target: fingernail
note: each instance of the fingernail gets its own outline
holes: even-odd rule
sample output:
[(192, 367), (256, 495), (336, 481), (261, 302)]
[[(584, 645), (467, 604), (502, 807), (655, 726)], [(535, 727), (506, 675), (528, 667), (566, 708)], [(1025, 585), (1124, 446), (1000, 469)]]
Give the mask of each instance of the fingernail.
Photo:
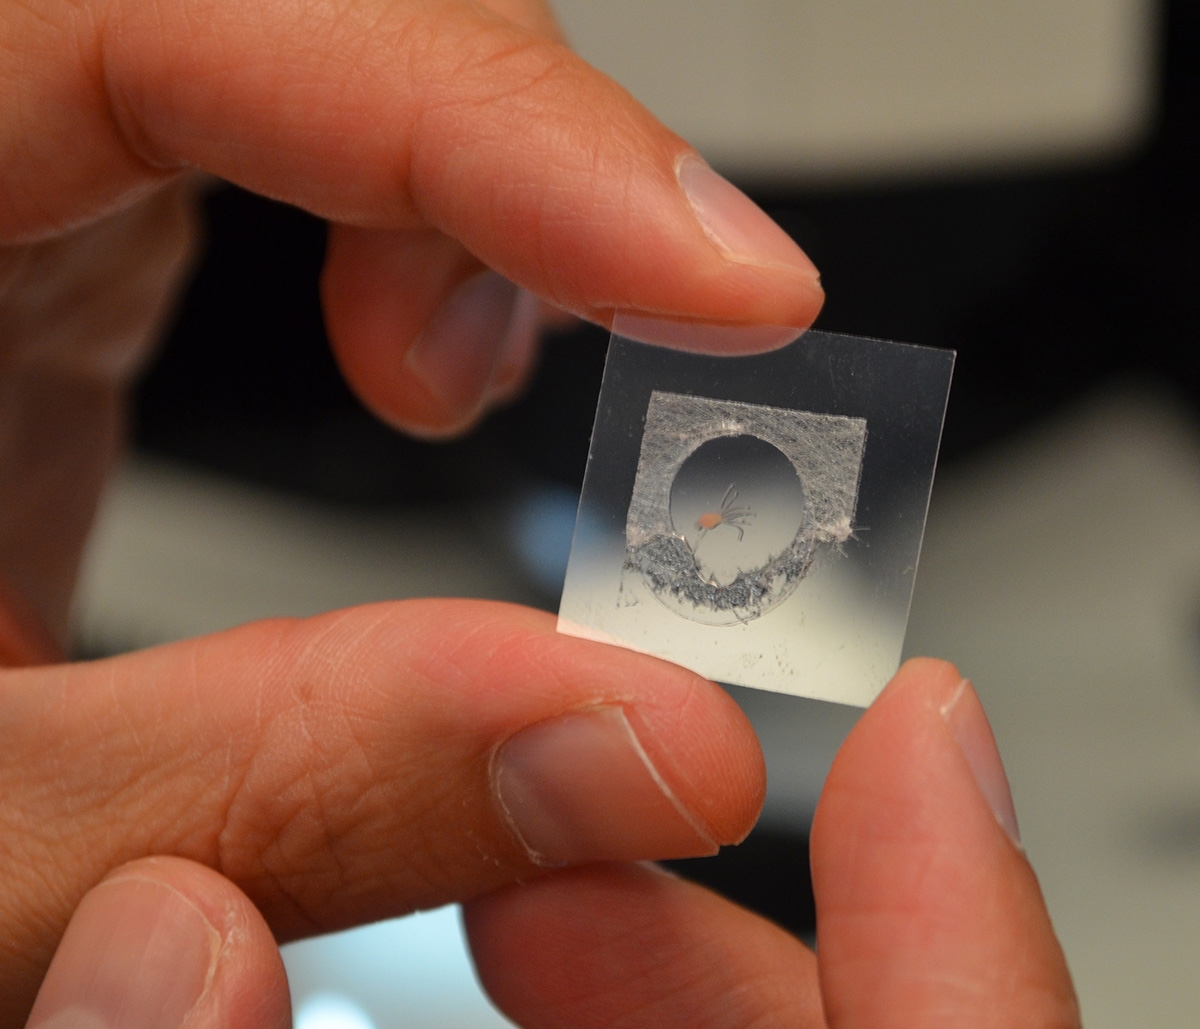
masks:
[(36, 1000), (26, 1029), (169, 1029), (181, 1025), (205, 992), (221, 946), (221, 937), (197, 907), (167, 886), (148, 880), (129, 878), (105, 882), (85, 897), (65, 933)]
[(981, 703), (969, 681), (964, 679), (949, 702), (943, 707), (941, 712), (995, 818), (1015, 845), (1021, 847), (1018, 825), (1010, 788), (993, 733)]
[(756, 204), (694, 154), (685, 154), (676, 165), (677, 178), (709, 240), (731, 260), (742, 263), (784, 267), (798, 271), (818, 284), (819, 276), (816, 268), (796, 243)]
[(540, 330), (541, 300), (525, 289), (518, 289), (514, 303), (509, 325), (488, 390), (488, 400), (492, 403), (503, 403), (510, 399), (521, 388), (535, 359)]
[(456, 422), (465, 421), (478, 412), (483, 402), (512, 323), (518, 287), (495, 272), (485, 270), (464, 281), (435, 313), (428, 325), (411, 346), (406, 357), (406, 367), (446, 409), (449, 417)]
[(562, 715), (522, 730), (499, 747), (492, 764), (492, 784), (501, 811), (534, 863), (557, 865), (594, 861), (656, 859), (714, 854), (718, 844), (676, 798), (647, 755), (620, 707), (604, 707)]
[(799, 328), (764, 325), (726, 325), (675, 320), (629, 311), (619, 311), (614, 315), (613, 332), (618, 336), (646, 343), (662, 345), (685, 351), (728, 356), (766, 352), (788, 344), (800, 336), (803, 330)]

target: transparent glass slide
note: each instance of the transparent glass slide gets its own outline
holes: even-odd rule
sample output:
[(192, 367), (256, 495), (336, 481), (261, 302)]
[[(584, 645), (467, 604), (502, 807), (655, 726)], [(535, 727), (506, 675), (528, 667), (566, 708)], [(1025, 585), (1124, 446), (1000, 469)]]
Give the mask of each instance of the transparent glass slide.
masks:
[(953, 352), (809, 330), (780, 351), (746, 357), (718, 357), (648, 346), (622, 335), (620, 320), (614, 325), (559, 617), (559, 631), (617, 644), (670, 659), (717, 681), (855, 705), (867, 705), (895, 671), (901, 653), (953, 365)]

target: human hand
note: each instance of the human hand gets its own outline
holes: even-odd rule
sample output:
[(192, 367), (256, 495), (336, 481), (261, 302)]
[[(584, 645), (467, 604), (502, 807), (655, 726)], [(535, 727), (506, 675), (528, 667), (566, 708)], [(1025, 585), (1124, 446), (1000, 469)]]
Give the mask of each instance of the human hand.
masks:
[(560, 865), (710, 853), (748, 833), (762, 799), (763, 767), (753, 732), (727, 695), (701, 678), (659, 660), (560, 635), (547, 614), (494, 603), (428, 600), (381, 604), (308, 619), (263, 622), (204, 638), (102, 661), (0, 672), (0, 1029), (21, 1026), (57, 945), (58, 953), (30, 1025), (126, 1027), (176, 1024), (208, 982), (194, 1026), (282, 1025), (288, 1008), (275, 942), (470, 898), (515, 881), (530, 881)]
[(922, 659), (907, 663), (851, 732), (835, 759), (818, 807), (810, 845), (817, 918), (817, 952), (813, 953), (779, 928), (700, 888), (645, 866), (590, 866), (498, 891), (467, 904), (466, 922), (481, 979), (500, 1007), (526, 1029), (644, 1026), (908, 1029), (912, 1027), (1077, 1029), (1080, 1023), (1073, 987), (1031, 867), (1016, 840), (1016, 822), (1005, 776), (985, 714), (970, 685), (947, 663)]
[[(187, 265), (193, 237), (188, 175), (196, 168), (300, 205), (333, 221), (323, 290), (333, 346), (348, 377), (369, 405), (394, 424), (433, 436), (458, 431), (515, 390), (533, 360), (530, 303), (482, 270), (487, 266), (562, 308), (606, 323), (617, 310), (667, 319), (654, 331), (671, 344), (670, 319), (806, 326), (821, 303), (812, 266), (751, 205), (689, 157), (686, 146), (557, 43), (552, 22), (536, 4), (369, 0), (262, 6), (195, 0), (93, 2), (0, 8), (5, 47), (0, 141), (0, 576), (27, 615), (0, 629), (18, 660), (46, 659), (65, 636), (67, 600), (92, 507), (120, 436), (121, 403)], [(272, 931), (282, 938), (478, 894), (542, 872), (499, 808), (489, 762), (503, 742), (573, 711), (605, 706), (593, 739), (561, 757), (592, 761), (563, 802), (569, 828), (540, 825), (568, 861), (662, 857), (708, 850), (745, 832), (761, 794), (761, 766), (744, 722), (713, 687), (655, 661), (557, 637), (529, 612), (433, 603), (347, 612), (300, 624), (272, 623), (95, 665), (4, 673), (0, 690), (0, 991), (7, 1025), (19, 1023), (72, 910), (78, 909), (34, 1018), (72, 1017), (54, 1002), (92, 984), (133, 1018), (146, 1011), (127, 991), (172, 984), (207, 988), (193, 1024), (280, 1024), (287, 1015)], [(488, 963), (487, 929), (521, 908), (503, 892), (471, 916), (481, 963)], [(727, 930), (777, 946), (761, 924), (736, 915)], [(586, 910), (589, 905), (569, 872), (551, 877)], [(618, 707), (658, 776), (629, 749)], [(731, 336), (713, 328), (704, 346), (728, 352)], [(493, 967), (488, 982), (499, 997), (509, 974)], [(684, 911), (699, 913), (707, 895), (688, 892)], [(192, 1003), (180, 993), (155, 1024)]]
[(195, 235), (189, 198), (196, 169), (311, 210), (332, 223), (322, 291), (333, 348), (350, 383), (381, 418), (430, 437), (458, 432), (519, 389), (534, 359), (537, 298), (607, 325), (616, 310), (659, 319), (642, 327), (671, 344), (671, 318), (715, 323), (697, 345), (719, 352), (781, 343), (780, 334), (730, 336), (720, 325), (808, 326), (823, 299), (813, 267), (787, 236), (621, 89), (569, 52), (541, 0), (329, 0), (264, 4), (210, 0), (58, 0), (34, 5), (0, 1), (0, 81), (21, 85), (0, 91), (0, 497), (0, 577), (62, 641), (75, 564), (120, 431), (122, 390), (141, 365), (186, 268)]
[[(452, 604), (430, 615), (446, 633), (430, 651), (434, 630), (416, 604), (404, 614), (389, 606), (236, 633), (74, 671), (70, 688), (13, 691), (51, 740), (47, 753), (23, 753), (33, 772), (5, 776), (6, 797), (31, 800), (43, 817), (36, 850), (18, 865), (35, 888), (7, 887), (0, 901), (10, 916), (5, 951), (35, 956), (3, 993), (29, 988), (88, 876), (142, 851), (180, 856), (132, 860), (89, 891), (69, 924), (28, 1026), (216, 1029), (287, 1025), (287, 991), (274, 940), (258, 909), (282, 938), (465, 897), (467, 927), (483, 983), (502, 1009), (527, 1029), (600, 1026), (697, 1027), (1079, 1026), (1070, 980), (1030, 867), (1007, 831), (1016, 830), (1002, 770), (979, 702), (951, 666), (931, 660), (909, 663), (852, 732), (834, 764), (811, 841), (819, 924), (819, 958), (775, 926), (695, 886), (642, 864), (586, 864), (556, 869), (530, 862), (496, 796), (517, 797), (505, 768), (540, 772), (554, 804), (515, 809), (515, 821), (569, 862), (700, 851), (745, 832), (762, 788), (761, 767), (744, 722), (717, 688), (660, 662), (553, 635), (535, 616), (501, 608)], [(676, 800), (670, 803), (623, 744), (620, 710)], [(104, 746), (94, 751), (52, 739), (80, 727)], [(177, 663), (191, 664), (191, 681), (181, 689)]]

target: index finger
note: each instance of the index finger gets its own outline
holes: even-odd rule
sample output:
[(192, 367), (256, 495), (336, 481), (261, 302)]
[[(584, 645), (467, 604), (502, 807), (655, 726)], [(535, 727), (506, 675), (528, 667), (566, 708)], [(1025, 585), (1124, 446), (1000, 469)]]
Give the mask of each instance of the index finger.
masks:
[(197, 167), (351, 227), (393, 230), (432, 229), (460, 243), (474, 258), (558, 306), (608, 324), (614, 311), (733, 325), (764, 324), (805, 328), (817, 314), (822, 296), (814, 268), (787, 235), (627, 93), (538, 26), (515, 22), (482, 5), (451, 0), (345, 0), (236, 4), (221, 0), (108, 0), (93, 17), (70, 20), (78, 45), (64, 48), (62, 37), (44, 40), (39, 52), (65, 53), (55, 74), (26, 60), (21, 121), (39, 145), (16, 149), (5, 175), (38, 187), (12, 191), (0, 211), (10, 235), (79, 215), (83, 201), (95, 211), (183, 167)]

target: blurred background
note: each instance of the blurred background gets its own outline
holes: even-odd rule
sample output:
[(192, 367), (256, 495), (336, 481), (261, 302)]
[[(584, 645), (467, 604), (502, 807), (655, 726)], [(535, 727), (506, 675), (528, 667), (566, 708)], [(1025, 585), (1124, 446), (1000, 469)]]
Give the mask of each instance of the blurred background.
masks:
[[(1200, 8), (1182, 0), (613, 0), (559, 0), (567, 35), (773, 214), (820, 266), (829, 298), (820, 327), (959, 350), (958, 362), (906, 649), (952, 657), (974, 681), (990, 713), (1012, 781), (1022, 831), (1076, 978), (1088, 1026), (1194, 1026), (1200, 1006), (1200, 466), (1200, 285)], [(138, 393), (134, 452), (108, 495), (85, 571), (77, 618), (82, 653), (105, 654), (275, 614), (302, 614), (385, 597), (468, 594), (556, 607), (607, 338), (589, 327), (552, 339), (528, 397), (456, 444), (423, 445), (392, 434), (363, 411), (341, 382), (326, 348), (315, 289), (325, 236), (318, 221), (230, 188), (207, 197), (209, 248), (162, 354)], [(300, 1029), (503, 1026), (473, 985), (454, 911), (443, 911), (286, 948)], [(741, 848), (681, 868), (806, 935), (814, 926), (807, 876), (807, 829), (827, 766), (856, 711), (739, 690), (767, 748), (771, 789), (762, 825)]]

